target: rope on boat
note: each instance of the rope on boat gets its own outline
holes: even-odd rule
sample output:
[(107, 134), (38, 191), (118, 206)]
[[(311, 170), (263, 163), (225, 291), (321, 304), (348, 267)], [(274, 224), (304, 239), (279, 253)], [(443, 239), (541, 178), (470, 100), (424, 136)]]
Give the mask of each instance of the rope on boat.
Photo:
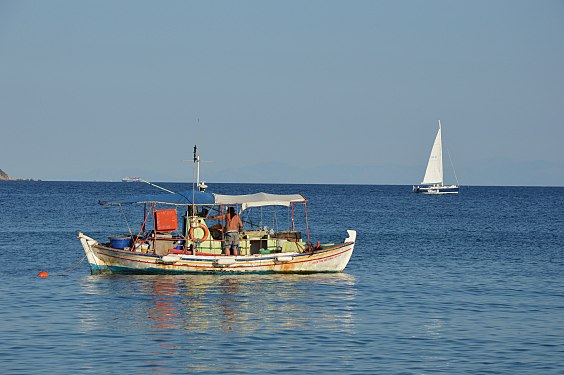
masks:
[(67, 276), (70, 271), (73, 271), (81, 265), (83, 261), (87, 258), (86, 254), (82, 259), (80, 259), (78, 263), (69, 268), (65, 270), (61, 273), (56, 274), (56, 276)]
[(461, 185), (460, 184), (458, 180), (457, 176), (452, 159), (448, 148), (447, 147), (447, 152), (454, 174), (457, 185)]
[(133, 236), (132, 231), (124, 211), (123, 212), (123, 208), (121, 204), (119, 204), (120, 209), (125, 220), (128, 227), (129, 232), (130, 236), (134, 237)]

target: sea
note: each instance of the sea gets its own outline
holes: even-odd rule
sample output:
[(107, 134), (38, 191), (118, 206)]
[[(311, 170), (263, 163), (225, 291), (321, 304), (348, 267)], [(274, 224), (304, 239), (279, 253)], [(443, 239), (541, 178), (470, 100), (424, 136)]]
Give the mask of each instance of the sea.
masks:
[[(244, 194), (261, 191), (280, 194), (301, 193), (308, 199), (308, 221), (312, 242), (343, 242), (349, 228), (357, 231), (357, 242), (350, 262), (343, 273), (297, 275), (91, 275), (76, 233), (81, 232), (106, 242), (109, 235), (138, 229), (137, 207), (98, 205), (99, 200), (114, 200), (159, 190), (144, 183), (98, 182), (1, 181), (0, 188), (0, 374), (505, 374), (564, 374), (564, 187), (507, 187), (463, 186), (459, 195), (423, 195), (411, 193), (411, 186), (262, 184), (209, 184), (209, 191), (225, 194)], [(193, 184), (159, 183), (172, 191), (191, 189)], [(49, 278), (37, 277), (40, 271), (48, 272)]]

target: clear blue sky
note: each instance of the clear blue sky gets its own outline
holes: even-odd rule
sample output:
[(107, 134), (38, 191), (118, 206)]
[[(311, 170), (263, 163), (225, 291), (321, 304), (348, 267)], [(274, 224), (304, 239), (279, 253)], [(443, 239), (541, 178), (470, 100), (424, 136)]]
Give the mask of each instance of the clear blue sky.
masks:
[(443, 136), (462, 185), (564, 185), (564, 1), (474, 1), (73, 1), (0, 1), (0, 168), (13, 177), (52, 180), (117, 180), (130, 175), (157, 181), (192, 181), (191, 148), (198, 143), (202, 154), (202, 176), (209, 182), (416, 184), (421, 182), (439, 118), (443, 125)]

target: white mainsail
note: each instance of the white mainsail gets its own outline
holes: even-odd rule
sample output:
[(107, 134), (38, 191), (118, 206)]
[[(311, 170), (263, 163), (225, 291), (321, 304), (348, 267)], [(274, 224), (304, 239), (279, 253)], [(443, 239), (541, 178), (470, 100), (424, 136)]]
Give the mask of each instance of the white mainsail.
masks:
[(441, 125), (439, 120), (439, 127), (431, 152), (427, 166), (424, 178), (421, 184), (429, 185), (434, 184), (438, 184), (443, 185), (443, 171), (442, 150), (442, 146)]

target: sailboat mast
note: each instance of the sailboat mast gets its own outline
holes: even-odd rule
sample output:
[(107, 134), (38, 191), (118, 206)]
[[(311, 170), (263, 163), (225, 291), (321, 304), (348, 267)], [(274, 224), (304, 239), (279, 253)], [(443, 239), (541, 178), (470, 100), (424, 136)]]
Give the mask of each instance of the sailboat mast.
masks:
[(442, 133), (441, 122), (442, 121), (438, 120), (439, 130), (439, 140), (440, 146), (439, 150), (440, 154), (440, 185), (443, 186), (444, 186), (444, 178), (443, 169), (442, 150)]

